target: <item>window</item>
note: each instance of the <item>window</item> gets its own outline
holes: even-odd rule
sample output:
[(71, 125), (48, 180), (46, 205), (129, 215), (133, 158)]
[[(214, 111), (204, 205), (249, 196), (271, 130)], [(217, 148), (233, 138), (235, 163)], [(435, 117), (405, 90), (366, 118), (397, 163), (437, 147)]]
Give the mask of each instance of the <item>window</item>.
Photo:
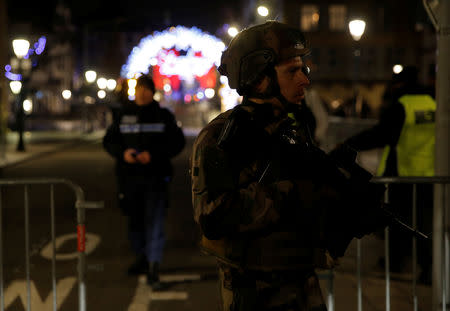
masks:
[(330, 5), (329, 8), (329, 26), (330, 30), (335, 31), (343, 31), (346, 29), (347, 23), (346, 24), (347, 18), (347, 7), (344, 5)]
[(319, 7), (315, 5), (303, 5), (301, 9), (301, 29), (304, 31), (309, 31), (316, 30), (318, 29), (319, 17)]

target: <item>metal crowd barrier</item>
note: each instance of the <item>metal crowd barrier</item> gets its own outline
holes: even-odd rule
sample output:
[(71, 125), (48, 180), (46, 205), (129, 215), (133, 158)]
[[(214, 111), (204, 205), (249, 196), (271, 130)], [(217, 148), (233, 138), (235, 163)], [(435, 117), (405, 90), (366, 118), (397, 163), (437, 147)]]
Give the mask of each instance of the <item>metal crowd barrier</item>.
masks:
[[(437, 267), (433, 267), (433, 276), (438, 276), (440, 279), (433, 281), (433, 292), (436, 297), (433, 297), (433, 305), (438, 306), (440, 310), (445, 311), (449, 309), (450, 271), (450, 256), (449, 233), (450, 225), (449, 221), (450, 203), (449, 199), (450, 193), (450, 176), (444, 176), (440, 177), (376, 177), (371, 180), (376, 183), (385, 184), (388, 189), (391, 184), (413, 184), (412, 201), (412, 228), (417, 230), (417, 208), (416, 204), (417, 188), (417, 184), (434, 184), (434, 205), (438, 211), (438, 216), (433, 215), (433, 255), (439, 254), (439, 260), (433, 260), (433, 265), (437, 262), (439, 263)], [(385, 235), (385, 299), (386, 311), (391, 311), (389, 252), (389, 228), (385, 228)], [(412, 284), (413, 311), (418, 311), (417, 282), (417, 244), (416, 237), (412, 236), (412, 273), (413, 277)], [(361, 264), (361, 242), (358, 238), (356, 248), (356, 269), (357, 291), (357, 310), (362, 311), (362, 287)], [(328, 293), (327, 298), (329, 311), (334, 311), (335, 304), (334, 303), (333, 276), (334, 272), (331, 270), (320, 278), (328, 279)], [(389, 194), (386, 190), (385, 202), (389, 204)], [(431, 306), (425, 306), (425, 310), (431, 310)]]
[(52, 260), (52, 277), (53, 299), (53, 310), (57, 311), (56, 263), (55, 226), (54, 184), (63, 184), (69, 187), (74, 193), (76, 198), (75, 207), (77, 211), (77, 241), (78, 261), (77, 265), (78, 277), (78, 291), (79, 311), (86, 311), (86, 291), (85, 276), (86, 272), (85, 251), (85, 236), (86, 232), (85, 223), (85, 208), (103, 208), (103, 202), (85, 201), (84, 192), (81, 187), (71, 181), (66, 179), (43, 178), (41, 179), (0, 179), (0, 310), (4, 311), (4, 284), (3, 271), (3, 244), (2, 221), (2, 205), (1, 190), (7, 186), (24, 186), (25, 236), (25, 247), (27, 298), (27, 311), (31, 311), (31, 298), (30, 265), (29, 208), (29, 187), (33, 185), (49, 185), (50, 189), (51, 230), (52, 246), (53, 251)]

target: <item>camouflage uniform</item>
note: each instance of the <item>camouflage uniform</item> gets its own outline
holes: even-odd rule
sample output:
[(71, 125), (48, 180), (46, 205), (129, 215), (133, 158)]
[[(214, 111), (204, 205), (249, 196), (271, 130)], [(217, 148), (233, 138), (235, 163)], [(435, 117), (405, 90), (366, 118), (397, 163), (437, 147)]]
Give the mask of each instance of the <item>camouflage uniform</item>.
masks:
[[(295, 181), (278, 179), (268, 174), (264, 181), (260, 180), (267, 170), (273, 148), (279, 138), (274, 133), (278, 126), (288, 119), (287, 112), (282, 108), (269, 104), (257, 104), (247, 101), (234, 109), (221, 114), (202, 130), (195, 141), (191, 162), (192, 191), (195, 221), (200, 225), (203, 233), (201, 247), (207, 253), (216, 257), (218, 261), (222, 302), (223, 310), (278, 310), (325, 311), (326, 309), (314, 268), (332, 268), (333, 261), (321, 243), (323, 225), (318, 217), (313, 217), (315, 204), (321, 197), (330, 198), (306, 176)], [(244, 109), (251, 118), (239, 121), (243, 127), (236, 136), (237, 142), (224, 149), (218, 146), (218, 142), (238, 109)], [(305, 137), (304, 128), (298, 123), (293, 125)]]

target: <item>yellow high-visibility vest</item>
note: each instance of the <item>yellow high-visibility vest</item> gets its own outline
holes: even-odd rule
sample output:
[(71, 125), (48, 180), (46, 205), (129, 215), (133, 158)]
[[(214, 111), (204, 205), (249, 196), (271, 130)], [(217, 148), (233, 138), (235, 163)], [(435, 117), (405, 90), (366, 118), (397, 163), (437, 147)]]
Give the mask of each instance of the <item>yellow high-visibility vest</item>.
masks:
[[(405, 120), (396, 146), (397, 158), (397, 168), (399, 176), (434, 176), (435, 133), (435, 119), (436, 103), (430, 95), (404, 95), (398, 101), (403, 105), (405, 112)], [(389, 145), (384, 150), (383, 155), (378, 168), (377, 174), (382, 175), (386, 167), (386, 162), (389, 152)]]

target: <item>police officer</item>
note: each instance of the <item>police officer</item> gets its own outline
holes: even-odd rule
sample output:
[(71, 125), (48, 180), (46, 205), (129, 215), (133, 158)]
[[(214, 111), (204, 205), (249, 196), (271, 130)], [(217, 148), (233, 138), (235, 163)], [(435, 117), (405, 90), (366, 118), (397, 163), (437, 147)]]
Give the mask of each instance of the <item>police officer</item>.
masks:
[(108, 153), (116, 159), (117, 176), (121, 179), (119, 181), (122, 205), (128, 218), (128, 232), (131, 246), (136, 255), (136, 260), (127, 271), (131, 275), (147, 273), (147, 281), (155, 289), (160, 288), (159, 275), (159, 268), (162, 258), (165, 240), (164, 229), (164, 223), (168, 196), (167, 187), (172, 175), (172, 168), (170, 159), (181, 152), (185, 144), (185, 138), (173, 115), (169, 110), (160, 107), (158, 102), (153, 99), (155, 88), (153, 80), (145, 74), (137, 79), (135, 98), (135, 104), (124, 106), (117, 119), (108, 129), (103, 141), (104, 147)]
[[(418, 68), (414, 66), (405, 66), (402, 72), (394, 75), (390, 85), (384, 97), (385, 102), (378, 122), (375, 126), (347, 139), (345, 143), (358, 150), (367, 150), (377, 148), (385, 148), (376, 174), (389, 177), (396, 176), (434, 176), (435, 120), (436, 102), (418, 82)], [(410, 236), (394, 227), (391, 231), (390, 238), (390, 252), (391, 256), (390, 269), (394, 272), (401, 272), (405, 264), (405, 260), (411, 249)], [(417, 185), (418, 229), (427, 232), (431, 232), (433, 200), (432, 202), (432, 185)], [(410, 218), (412, 202), (412, 185), (392, 184), (389, 189), (390, 201), (395, 208), (397, 213), (405, 219)], [(418, 244), (418, 262), (422, 269), (419, 282), (431, 284), (431, 243), (419, 239)], [(379, 261), (382, 266), (383, 261)]]
[[(343, 251), (339, 252), (329, 251), (325, 233), (327, 225), (320, 215), (321, 207), (339, 201), (339, 191), (317, 181), (318, 172), (312, 169), (313, 159), (307, 151), (313, 141), (308, 121), (301, 104), (305, 89), (310, 83), (304, 60), (309, 51), (302, 33), (297, 29), (276, 21), (270, 21), (241, 31), (231, 42), (222, 56), (219, 72), (228, 77), (229, 85), (243, 95), (243, 102), (235, 108), (220, 115), (208, 124), (199, 134), (195, 141), (191, 161), (192, 194), (195, 221), (200, 225), (202, 233), (201, 247), (207, 253), (216, 257), (218, 262), (222, 303), (222, 309), (227, 311), (242, 310), (283, 310), (322, 311), (326, 310), (315, 269), (333, 267), (335, 258), (343, 255)], [(306, 150), (299, 153), (294, 150)]]

